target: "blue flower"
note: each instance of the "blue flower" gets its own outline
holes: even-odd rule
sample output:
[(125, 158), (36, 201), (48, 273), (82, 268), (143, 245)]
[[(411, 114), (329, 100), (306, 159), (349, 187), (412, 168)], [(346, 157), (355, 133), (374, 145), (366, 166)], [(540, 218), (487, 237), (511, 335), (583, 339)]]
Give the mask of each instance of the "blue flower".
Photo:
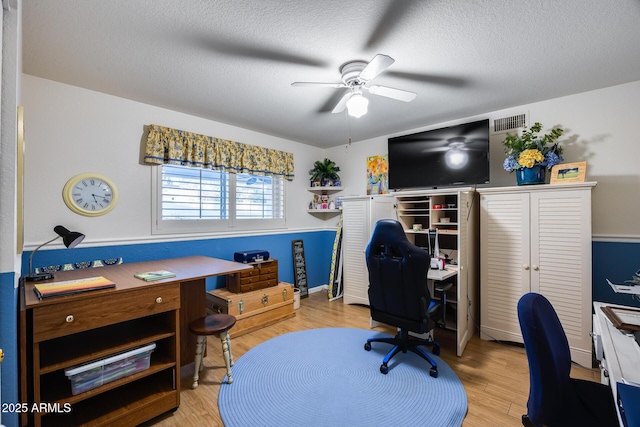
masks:
[(519, 167), (517, 160), (513, 157), (515, 156), (509, 156), (504, 160), (503, 167), (506, 171), (510, 172)]
[(550, 169), (557, 164), (558, 164), (564, 160), (562, 156), (563, 155), (559, 155), (554, 152), (549, 152), (545, 154), (545, 160), (540, 164), (544, 166), (545, 166), (549, 169)]

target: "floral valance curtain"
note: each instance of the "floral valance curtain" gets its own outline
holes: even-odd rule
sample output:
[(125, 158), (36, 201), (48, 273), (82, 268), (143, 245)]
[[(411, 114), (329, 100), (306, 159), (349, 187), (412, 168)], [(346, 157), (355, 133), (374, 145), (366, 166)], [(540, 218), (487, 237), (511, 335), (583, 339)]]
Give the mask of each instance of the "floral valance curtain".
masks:
[(236, 142), (160, 126), (151, 124), (147, 127), (149, 131), (146, 144), (144, 162), (154, 164), (169, 164), (220, 170), (233, 173), (247, 173), (259, 175), (280, 176), (291, 181), (294, 177), (293, 153), (285, 152)]

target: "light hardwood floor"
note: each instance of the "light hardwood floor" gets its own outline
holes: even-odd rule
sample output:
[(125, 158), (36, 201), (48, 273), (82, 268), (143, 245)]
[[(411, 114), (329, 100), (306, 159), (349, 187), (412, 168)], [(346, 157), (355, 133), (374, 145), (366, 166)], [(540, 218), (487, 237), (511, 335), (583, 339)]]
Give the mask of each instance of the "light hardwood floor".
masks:
[[(521, 426), (521, 415), (525, 413), (529, 387), (528, 366), (524, 349), (520, 346), (480, 340), (477, 334), (469, 342), (461, 358), (455, 355), (455, 331), (437, 329), (434, 336), (441, 345), (441, 357), (456, 373), (464, 385), (468, 399), (468, 411), (463, 427), (506, 427)], [(232, 339), (233, 356), (237, 359), (253, 347), (273, 337), (290, 332), (322, 327), (348, 327), (369, 329), (369, 311), (367, 307), (343, 304), (341, 299), (329, 302), (325, 291), (312, 294), (301, 301), (301, 307), (294, 318), (288, 319), (254, 332)], [(157, 418), (144, 425), (157, 427), (222, 426), (217, 404), (218, 394), (225, 372), (219, 340), (211, 337), (208, 341), (208, 355), (205, 359), (199, 387), (195, 391), (191, 389), (192, 364), (182, 369), (181, 406), (176, 411)], [(573, 377), (596, 381), (600, 379), (599, 369), (587, 369), (574, 365), (572, 372)], [(375, 328), (375, 330), (394, 333), (393, 329)]]

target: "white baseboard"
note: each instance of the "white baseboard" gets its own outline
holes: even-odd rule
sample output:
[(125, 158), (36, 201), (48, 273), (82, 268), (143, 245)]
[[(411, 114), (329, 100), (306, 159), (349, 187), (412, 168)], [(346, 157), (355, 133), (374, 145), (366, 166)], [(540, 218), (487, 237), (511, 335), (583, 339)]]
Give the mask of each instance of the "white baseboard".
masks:
[(308, 293), (311, 294), (323, 291), (328, 291), (328, 285), (319, 285), (321, 286), (317, 286), (310, 288), (309, 287)]

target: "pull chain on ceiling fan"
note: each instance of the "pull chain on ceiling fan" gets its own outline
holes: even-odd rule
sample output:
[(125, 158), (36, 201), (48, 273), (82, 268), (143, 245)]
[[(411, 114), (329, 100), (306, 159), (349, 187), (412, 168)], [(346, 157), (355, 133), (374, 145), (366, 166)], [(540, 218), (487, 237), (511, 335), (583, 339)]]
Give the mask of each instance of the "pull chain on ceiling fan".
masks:
[(361, 61), (351, 61), (344, 64), (340, 69), (342, 77), (342, 83), (302, 82), (295, 82), (290, 85), (297, 87), (314, 87), (347, 88), (349, 89), (333, 109), (331, 113), (339, 113), (347, 109), (349, 115), (357, 118), (367, 113), (369, 100), (363, 96), (363, 91), (367, 91), (371, 94), (385, 97), (405, 102), (409, 102), (416, 98), (416, 93), (390, 87), (375, 85), (369, 85), (369, 82), (393, 64), (396, 61), (388, 55), (378, 54), (368, 63)]

